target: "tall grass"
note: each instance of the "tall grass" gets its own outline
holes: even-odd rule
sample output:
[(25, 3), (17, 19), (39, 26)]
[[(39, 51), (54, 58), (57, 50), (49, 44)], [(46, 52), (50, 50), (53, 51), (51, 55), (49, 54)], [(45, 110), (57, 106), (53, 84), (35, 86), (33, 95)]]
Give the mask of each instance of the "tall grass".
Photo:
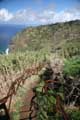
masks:
[(48, 52), (41, 51), (37, 52), (38, 51), (35, 52), (31, 51), (27, 51), (25, 52), (21, 52), (11, 53), (8, 55), (0, 55), (0, 72), (4, 70), (5, 72), (5, 70), (10, 71), (16, 71), (14, 72), (20, 71), (26, 68), (27, 67), (31, 67), (33, 65), (38, 64), (46, 60), (46, 58), (47, 60), (50, 55)]

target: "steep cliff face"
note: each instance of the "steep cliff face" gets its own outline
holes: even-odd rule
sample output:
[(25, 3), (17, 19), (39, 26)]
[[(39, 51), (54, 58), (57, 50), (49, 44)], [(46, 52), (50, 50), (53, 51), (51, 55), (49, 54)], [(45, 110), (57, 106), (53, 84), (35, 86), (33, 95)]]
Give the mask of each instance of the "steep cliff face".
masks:
[(63, 23), (59, 23), (48, 25), (41, 26), (35, 27), (30, 27), (17, 34), (13, 39), (10, 45), (11, 52), (12, 51), (18, 51), (18, 50), (22, 51), (29, 50), (33, 51), (42, 49), (46, 49), (52, 52), (59, 51), (65, 51), (66, 53), (65, 49), (70, 50), (68, 51), (72, 51), (73, 50), (75, 54), (75, 51), (80, 52), (79, 47), (80, 49), (79, 41), (80, 43), (80, 20), (75, 20), (77, 21), (72, 21)]

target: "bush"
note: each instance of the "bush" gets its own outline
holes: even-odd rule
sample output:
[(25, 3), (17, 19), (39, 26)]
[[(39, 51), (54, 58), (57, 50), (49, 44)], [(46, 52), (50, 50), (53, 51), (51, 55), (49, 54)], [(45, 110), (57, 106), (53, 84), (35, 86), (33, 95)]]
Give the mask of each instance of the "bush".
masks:
[(79, 72), (80, 74), (80, 57), (75, 57), (77, 58), (73, 58), (66, 60), (65, 59), (64, 66), (64, 70), (63, 71), (64, 75), (73, 76), (75, 77), (80, 75)]
[(78, 110), (74, 110), (69, 113), (70, 115), (71, 120), (80, 120), (80, 111)]

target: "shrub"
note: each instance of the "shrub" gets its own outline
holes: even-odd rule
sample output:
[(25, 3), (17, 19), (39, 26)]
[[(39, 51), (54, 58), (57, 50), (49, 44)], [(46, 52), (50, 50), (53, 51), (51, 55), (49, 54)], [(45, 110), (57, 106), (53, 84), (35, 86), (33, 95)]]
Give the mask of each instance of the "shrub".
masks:
[(77, 58), (73, 58), (66, 60), (65, 59), (64, 66), (64, 70), (63, 71), (64, 75), (72, 76), (77, 77), (75, 76), (79, 76), (80, 70), (80, 57), (75, 57)]
[(70, 113), (70, 116), (71, 120), (80, 120), (80, 111), (78, 110), (72, 110), (74, 111), (70, 111), (69, 115)]

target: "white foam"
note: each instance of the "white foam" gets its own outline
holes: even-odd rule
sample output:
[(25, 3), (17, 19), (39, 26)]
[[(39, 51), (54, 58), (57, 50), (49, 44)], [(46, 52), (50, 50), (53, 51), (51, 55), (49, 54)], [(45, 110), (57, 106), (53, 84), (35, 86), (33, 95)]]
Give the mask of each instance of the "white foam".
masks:
[(5, 51), (6, 55), (10, 54), (9, 53), (9, 49), (8, 47)]

